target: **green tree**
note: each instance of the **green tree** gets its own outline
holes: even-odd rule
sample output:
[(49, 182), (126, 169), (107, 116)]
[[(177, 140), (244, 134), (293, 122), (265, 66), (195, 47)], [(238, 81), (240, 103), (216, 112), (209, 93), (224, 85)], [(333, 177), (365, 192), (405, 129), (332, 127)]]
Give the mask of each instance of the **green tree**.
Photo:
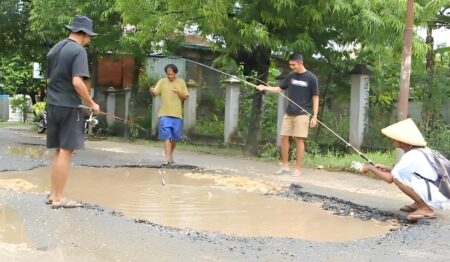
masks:
[[(277, 54), (283, 57), (294, 50), (302, 52), (306, 58), (306, 63), (311, 65), (315, 63), (312, 59), (313, 55), (319, 58), (318, 66), (333, 67), (326, 64), (339, 60), (351, 60), (355, 54), (361, 62), (370, 61), (376, 53), (383, 52), (387, 49), (401, 50), (402, 42), (401, 36), (404, 28), (405, 7), (403, 0), (354, 0), (350, 1), (338, 0), (247, 0), (243, 1), (227, 0), (222, 1), (202, 0), (184, 1), (180, 0), (164, 1), (156, 1), (118, 0), (118, 6), (125, 22), (136, 26), (137, 39), (141, 44), (158, 42), (162, 39), (175, 39), (184, 33), (187, 28), (194, 29), (211, 39), (215, 47), (235, 59), (238, 64), (243, 63), (245, 74), (249, 75), (253, 72), (266, 83), (271, 55)], [(256, 92), (253, 96), (252, 113), (247, 140), (248, 153), (256, 154), (261, 124), (263, 105), (262, 94)], [(425, 21), (447, 2), (444, 0), (416, 1), (416, 21)], [(415, 42), (416, 55), (425, 52), (427, 47), (419, 42)], [(345, 52), (337, 47), (348, 47)]]
[(28, 43), (26, 35), (28, 32), (28, 16), (30, 8), (30, 1), (10, 0), (3, 0), (0, 6), (0, 57), (13, 53), (16, 51), (26, 51), (25, 48)]
[(120, 55), (127, 54), (134, 56), (135, 60), (134, 81), (133, 80), (131, 99), (130, 112), (129, 116), (133, 119), (135, 105), (134, 104), (138, 90), (138, 80), (143, 58), (147, 54), (150, 49), (150, 45), (144, 45), (138, 41), (133, 30), (128, 30), (128, 25), (123, 23), (121, 14), (116, 7), (116, 0), (82, 0), (78, 1), (64, 0), (33, 0), (33, 6), (30, 18), (32, 31), (37, 35), (39, 40), (47, 43), (48, 48), (44, 53), (46, 54), (51, 46), (66, 36), (69, 32), (62, 26), (69, 24), (76, 14), (86, 15), (94, 21), (94, 30), (100, 34), (93, 39), (87, 49), (89, 54), (91, 64), (93, 69), (91, 78), (95, 86), (96, 81), (97, 63), (99, 57), (106, 53), (111, 53)]
[(28, 94), (28, 87), (33, 86), (32, 79), (32, 64), (26, 61), (19, 55), (5, 57), (0, 59), (0, 71), (1, 73), (0, 77), (0, 81), (4, 86), (4, 92), (11, 95), (16, 94)]
[(39, 81), (35, 82), (32, 81), (32, 61), (39, 61), (40, 51), (43, 47), (42, 43), (36, 40), (35, 36), (30, 29), (29, 17), (31, 8), (31, 0), (4, 0), (0, 5), (0, 80), (4, 85), (7, 92), (11, 94), (16, 92), (30, 95), (34, 100), (34, 95), (41, 86)]
[[(401, 52), (405, 13), (406, 7), (403, 0), (237, 0), (193, 0), (189, 1), (177, 0), (164, 1), (142, 0), (84, 0), (78, 1), (34, 0), (31, 18), (33, 31), (47, 42), (55, 41), (65, 33), (61, 25), (69, 23), (74, 14), (84, 14), (92, 17), (96, 24), (96, 30), (102, 34), (94, 40), (91, 49), (96, 51), (124, 52), (128, 51), (134, 54), (144, 54), (153, 49), (164, 48), (164, 43), (182, 38), (186, 30), (195, 31), (209, 38), (216, 49), (233, 58), (237, 64), (243, 63), (245, 75), (256, 75), (262, 81), (266, 82), (272, 55), (284, 58), (292, 51), (301, 51), (305, 56), (308, 67), (313, 69), (326, 82), (344, 71), (344, 67), (355, 61), (372, 64), (379, 59), (379, 55), (394, 54)], [(262, 93), (254, 92), (247, 139), (247, 147), (250, 154), (257, 154), (258, 143), (264, 106)], [(423, 24), (432, 19), (442, 7), (448, 5), (448, 0), (417, 0), (415, 6), (415, 16), (416, 24)], [(423, 58), (427, 50), (426, 44), (417, 40), (414, 44), (414, 56)], [(125, 33), (126, 28), (132, 29)]]

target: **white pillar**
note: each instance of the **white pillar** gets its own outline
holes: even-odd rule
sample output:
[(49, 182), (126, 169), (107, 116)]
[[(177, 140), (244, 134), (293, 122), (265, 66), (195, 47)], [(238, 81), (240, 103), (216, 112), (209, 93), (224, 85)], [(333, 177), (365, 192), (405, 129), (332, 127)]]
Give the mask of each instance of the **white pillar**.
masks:
[(125, 110), (124, 119), (128, 121), (129, 119), (128, 120), (129, 112), (129, 105), (131, 94), (131, 88), (126, 88), (128, 89), (124, 89), (125, 93)]
[(240, 81), (236, 79), (231, 77), (225, 81), (226, 94), (225, 111), (224, 135), (224, 143), (227, 144), (230, 142), (231, 138), (238, 130), (239, 108), (240, 85)]
[(189, 98), (184, 102), (183, 127), (185, 132), (185, 135), (187, 135), (195, 128), (196, 122), (197, 99), (197, 90), (199, 86), (194, 80), (191, 79), (187, 81), (187, 85), (189, 94)]
[(160, 98), (159, 96), (154, 96), (156, 97), (153, 97), (152, 105), (152, 109), (151, 128), (151, 135), (154, 136), (157, 134), (157, 130), (159, 122), (158, 114), (160, 106)]
[(350, 118), (349, 143), (359, 150), (360, 150), (362, 144), (364, 139), (364, 129), (368, 122), (367, 112), (368, 106), (369, 91), (370, 83), (370, 72), (365, 65), (359, 64), (351, 71), (351, 95)]
[[(277, 124), (276, 139), (276, 143), (277, 147), (281, 147), (281, 138), (280, 134), (282, 125), (282, 121), (285, 114), (286, 106), (287, 108), (288, 103), (285, 97), (281, 95), (278, 95), (277, 114)], [(280, 76), (278, 77), (277, 78), (279, 86), (282, 80), (283, 82), (284, 77), (285, 76)], [(286, 95), (287, 95), (285, 91), (283, 89), (282, 93)]]
[[(113, 87), (109, 87), (106, 91), (106, 112), (110, 114), (115, 115), (115, 111), (116, 95), (115, 90)], [(113, 123), (114, 123), (114, 119), (110, 117), (106, 117), (106, 119), (108, 127), (112, 127)]]
[(0, 121), (8, 121), (9, 119), (9, 107), (10, 109), (9, 102), (9, 95), (0, 95)]

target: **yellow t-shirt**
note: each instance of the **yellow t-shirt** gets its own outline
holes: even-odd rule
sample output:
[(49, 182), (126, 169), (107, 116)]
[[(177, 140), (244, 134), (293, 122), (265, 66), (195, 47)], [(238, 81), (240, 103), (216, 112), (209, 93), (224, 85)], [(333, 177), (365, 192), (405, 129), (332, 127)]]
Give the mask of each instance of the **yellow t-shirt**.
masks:
[(183, 93), (189, 95), (187, 87), (184, 80), (178, 77), (173, 81), (169, 81), (167, 77), (166, 77), (159, 80), (155, 87), (155, 95), (159, 95), (161, 98), (161, 105), (159, 110), (158, 117), (165, 116), (170, 116), (174, 117), (183, 118), (183, 113), (182, 100), (178, 96), (173, 90), (178, 89)]

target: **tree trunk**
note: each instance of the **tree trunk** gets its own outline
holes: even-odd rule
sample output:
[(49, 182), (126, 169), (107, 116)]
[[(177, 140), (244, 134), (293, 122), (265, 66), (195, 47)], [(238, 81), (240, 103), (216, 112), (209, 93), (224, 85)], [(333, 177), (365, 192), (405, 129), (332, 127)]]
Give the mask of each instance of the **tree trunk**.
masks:
[(435, 72), (435, 67), (434, 52), (433, 47), (434, 49), (434, 40), (432, 35), (433, 27), (432, 23), (428, 23), (427, 32), (426, 43), (429, 47), (429, 49), (426, 56), (426, 70), (428, 74), (429, 75), (433, 75)]
[[(134, 120), (136, 113), (136, 100), (138, 95), (139, 87), (139, 77), (141, 69), (143, 63), (143, 59), (140, 57), (134, 56), (134, 61), (133, 82), (132, 86), (129, 104), (129, 112), (127, 121), (131, 119), (131, 122), (134, 122)], [(124, 137), (127, 141), (129, 139), (130, 135), (129, 133), (131, 126), (127, 125), (126, 125), (124, 129)], [(136, 137), (132, 137), (133, 140)]]
[[(428, 82), (431, 86), (432, 84), (435, 73), (435, 68), (434, 45), (434, 40), (432, 35), (433, 27), (433, 23), (429, 22), (427, 26), (427, 32), (426, 43), (429, 48), (426, 55), (426, 69)], [(425, 98), (424, 100), (422, 112), (422, 120), (426, 123), (427, 127), (432, 125), (432, 120), (435, 116), (436, 110), (436, 105), (426, 101), (431, 101), (432, 93), (431, 88), (425, 88), (424, 93)]]
[[(253, 156), (259, 154), (259, 140), (261, 131), (263, 107), (263, 93), (253, 89), (251, 113), (246, 140), (245, 153)], [(270, 59), (271, 49), (261, 46), (256, 46), (251, 53), (245, 52), (239, 53), (238, 61), (244, 63), (244, 75), (250, 75), (252, 71), (257, 71), (258, 79), (264, 82), (267, 82), (270, 63)]]

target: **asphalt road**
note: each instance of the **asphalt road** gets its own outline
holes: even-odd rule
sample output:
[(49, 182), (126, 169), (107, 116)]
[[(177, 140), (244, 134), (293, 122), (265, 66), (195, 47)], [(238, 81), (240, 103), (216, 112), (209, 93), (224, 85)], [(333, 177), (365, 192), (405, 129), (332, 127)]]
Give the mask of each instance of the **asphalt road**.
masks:
[[(146, 221), (128, 218), (117, 212), (92, 203), (84, 208), (60, 210), (53, 210), (43, 204), (44, 195), (10, 190), (0, 188), (0, 206), (15, 210), (21, 219), (24, 233), (30, 240), (29, 245), (0, 243), (0, 261), (25, 261), (351, 261), (448, 261), (450, 254), (450, 218), (448, 211), (439, 213), (439, 219), (404, 225), (404, 214), (397, 211), (399, 206), (409, 202), (395, 187), (368, 178), (340, 173), (332, 173), (320, 170), (306, 170), (300, 179), (274, 177), (271, 173), (275, 167), (274, 163), (209, 155), (179, 151), (177, 155), (178, 168), (203, 168), (275, 181), (282, 183), (301, 184), (302, 188), (293, 186), (292, 190), (282, 194), (300, 201), (309, 201), (311, 197), (324, 203), (324, 208), (335, 205), (337, 210), (353, 212), (337, 212), (356, 216), (360, 213), (398, 220), (402, 226), (385, 236), (338, 243), (334, 242), (324, 243), (285, 238), (241, 238), (215, 233), (189, 231), (165, 227)], [(136, 166), (157, 167), (161, 162), (161, 148), (110, 142), (95, 141), (86, 143), (87, 149), (77, 152), (74, 158), (74, 165), (101, 167)], [(27, 170), (50, 164), (48, 160), (29, 158), (8, 153), (8, 148), (24, 144), (43, 148), (46, 141), (28, 130), (2, 128), (0, 132), (0, 180), (3, 172), (15, 170)]]

